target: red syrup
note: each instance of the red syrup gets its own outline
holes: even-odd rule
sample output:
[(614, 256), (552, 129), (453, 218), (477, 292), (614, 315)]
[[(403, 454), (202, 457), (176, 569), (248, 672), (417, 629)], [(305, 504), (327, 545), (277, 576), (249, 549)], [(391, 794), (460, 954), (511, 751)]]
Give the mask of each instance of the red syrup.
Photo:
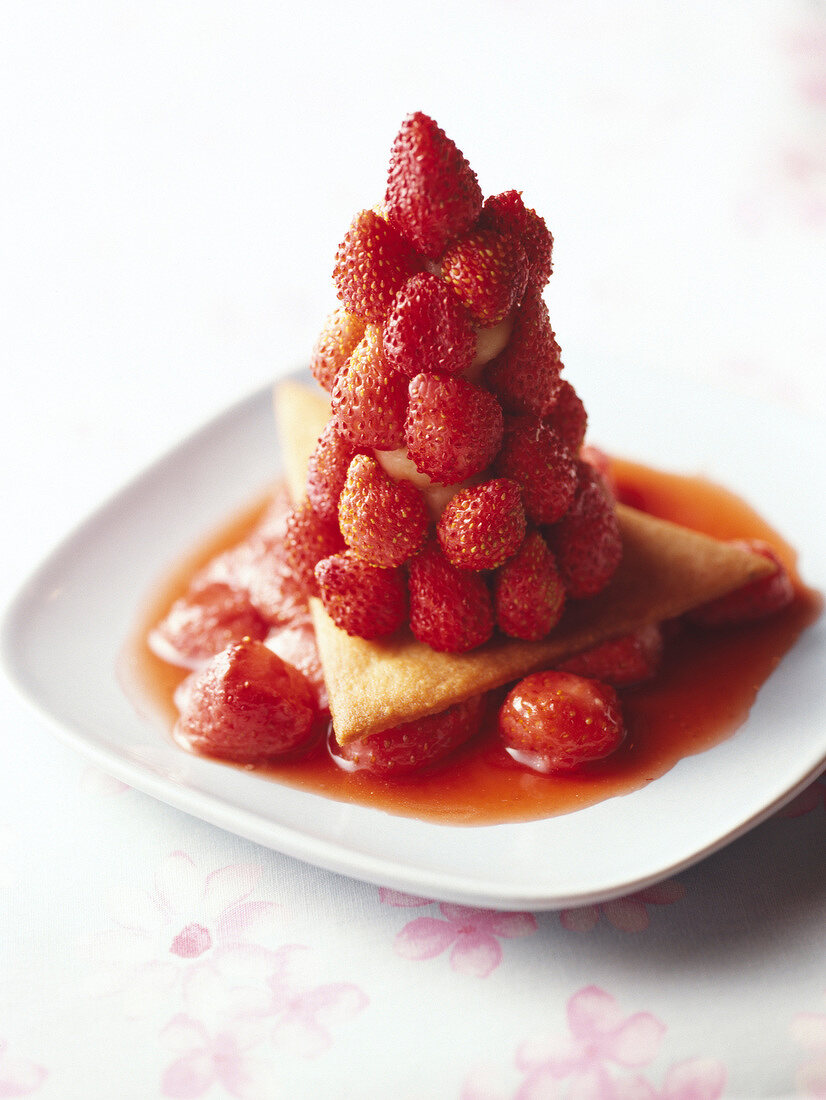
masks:
[[(789, 567), (795, 583), (796, 599), (783, 612), (763, 622), (719, 631), (701, 630), (680, 622), (668, 630), (663, 664), (654, 682), (620, 691), (629, 737), (611, 758), (573, 776), (557, 777), (534, 774), (513, 761), (496, 739), (496, 700), (492, 701), (488, 720), (478, 736), (428, 773), (397, 780), (342, 769), (331, 759), (323, 738), (305, 755), (251, 770), (263, 778), (343, 802), (366, 805), (394, 814), (449, 825), (486, 825), (539, 819), (573, 811), (639, 789), (666, 773), (682, 758), (706, 750), (727, 738), (744, 723), (759, 689), (822, 608), (820, 595), (804, 587), (795, 569), (795, 551), (752, 508), (734, 494), (706, 480), (665, 473), (616, 459), (611, 468), (621, 501), (718, 538), (760, 538), (770, 543)], [(129, 658), (142, 696), (161, 710), (171, 729), (176, 716), (172, 695), (185, 673), (159, 660), (146, 646), (146, 634), (185, 587), (196, 569), (221, 550), (243, 538), (265, 506), (259, 504), (231, 522), (168, 578), (144, 617)]]

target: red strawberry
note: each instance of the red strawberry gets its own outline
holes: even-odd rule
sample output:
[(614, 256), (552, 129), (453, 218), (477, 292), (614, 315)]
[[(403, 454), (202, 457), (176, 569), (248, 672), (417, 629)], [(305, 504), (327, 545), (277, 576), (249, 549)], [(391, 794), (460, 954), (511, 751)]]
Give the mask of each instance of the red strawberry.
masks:
[(486, 380), (498, 395), (506, 411), (514, 413), (532, 413), (537, 416), (543, 416), (555, 406), (560, 385), (561, 353), (550, 324), (548, 310), (539, 290), (533, 286), (529, 286), (515, 315), (513, 331), (506, 347), (486, 368)]
[(334, 311), (327, 319), (316, 341), (310, 357), (310, 370), (317, 381), (328, 392), (332, 390), (336, 374), (342, 367), (364, 335), (365, 326), (363, 320), (341, 308)]
[(322, 601), (329, 616), (340, 628), (349, 634), (370, 640), (391, 634), (405, 621), (407, 610), (407, 594), (403, 570), (375, 567), (363, 561), (349, 550), (326, 558), (316, 566), (316, 575)]
[(389, 368), (384, 359), (381, 348), (381, 333), (377, 327), (368, 326), (364, 337), (336, 377), (331, 402), (338, 433), (354, 448), (374, 448), (392, 450), (403, 446), (408, 381), (405, 376)]
[(343, 746), (330, 746), (334, 760), (343, 760), (348, 770), (364, 770), (377, 774), (395, 777), (418, 772), (445, 756), (478, 732), (484, 715), (486, 696), (480, 695), (450, 707), (445, 711), (357, 739)]
[(511, 190), (488, 198), (483, 205), (480, 226), (510, 233), (519, 238), (525, 250), (529, 265), (529, 279), (536, 286), (542, 289), (549, 280), (552, 270), (552, 258), (553, 238), (543, 218), (532, 209), (525, 207), (520, 192)]
[(374, 210), (365, 210), (356, 216), (338, 250), (333, 275), (338, 295), (346, 310), (367, 322), (380, 323), (388, 311), (396, 293), (409, 276), (422, 266), (408, 242)]
[(308, 463), (307, 479), (306, 483), (307, 495), (315, 512), (324, 519), (336, 519), (338, 512), (338, 502), (350, 463), (356, 452), (352, 445), (339, 434), (335, 418), (327, 423), (321, 434)]
[(194, 751), (246, 764), (257, 764), (297, 749), (310, 738), (317, 712), (313, 691), (302, 674), (273, 653), (262, 642), (247, 640), (229, 646), (216, 655), (190, 685), (185, 695), (185, 707), (175, 727), (175, 738)]
[(575, 599), (593, 596), (607, 585), (619, 564), (622, 554), (622, 542), (611, 494), (598, 471), (588, 463), (580, 461), (578, 465), (579, 482), (574, 502), (567, 513), (552, 531), (552, 543), (569, 595)]
[(587, 412), (582, 401), (571, 383), (565, 379), (560, 379), (553, 407), (549, 410), (546, 420), (555, 430), (572, 455), (578, 455), (582, 447), (587, 429)]
[(307, 595), (319, 595), (315, 577), (315, 567), (319, 561), (344, 548), (344, 542), (336, 520), (323, 519), (317, 515), (307, 499), (290, 514), (284, 543), (286, 560), (302, 590)]
[(429, 516), (423, 494), (408, 481), (395, 481), (388, 476), (373, 457), (357, 455), (350, 464), (339, 502), (339, 525), (347, 545), (363, 560), (375, 566), (391, 567), (400, 565), (423, 544), (429, 525)]
[(625, 738), (624, 721), (618, 696), (611, 686), (566, 672), (546, 671), (527, 676), (508, 695), (500, 711), (499, 722), (500, 735), (513, 758), (536, 771), (546, 773), (568, 773), (609, 755), (619, 747)]
[(463, 652), (479, 646), (491, 636), (494, 624), (491, 599), (486, 583), (479, 573), (456, 569), (446, 558), (434, 539), (409, 563), (410, 614), (410, 626), (415, 637), (435, 650), (445, 652)]
[(475, 174), (462, 154), (436, 123), (422, 112), (416, 112), (404, 121), (392, 147), (385, 201), (389, 221), (428, 258), (435, 260), (440, 256), (447, 243), (469, 229), (479, 215), (482, 205), (482, 195)]
[(651, 624), (635, 631), (603, 643), (576, 656), (560, 665), (560, 669), (617, 686), (626, 686), (650, 680), (656, 673), (661, 661), (663, 646), (662, 630), (658, 624)]
[(309, 621), (306, 594), (288, 563), (284, 543), (284, 534), (263, 526), (240, 543), (215, 557), (197, 576), (195, 583), (220, 582), (246, 593), (249, 601), (259, 614), (270, 624), (301, 624)]
[(444, 279), (453, 289), (475, 320), (482, 326), (492, 326), (503, 320), (520, 300), (526, 288), (528, 266), (524, 248), (515, 236), (482, 229), (471, 232), (448, 247), (441, 260), (441, 272)]
[(383, 328), (383, 351), (388, 365), (412, 378), (423, 371), (460, 372), (470, 365), (476, 353), (476, 335), (469, 315), (447, 284), (434, 274), (420, 273), (411, 277), (397, 293)]
[(447, 504), (437, 526), (437, 537), (445, 555), (452, 564), (460, 568), (478, 570), (493, 569), (502, 564), (516, 552), (524, 536), (526, 521), (519, 488), (515, 483), (506, 479), (494, 479), (460, 491)]
[(268, 649), (304, 675), (315, 694), (318, 710), (327, 710), (329, 706), (326, 685), (316, 642), (315, 632), (311, 620), (304, 624), (286, 625), (271, 631), (265, 642)]
[(494, 603), (498, 628), (507, 636), (533, 641), (543, 638), (558, 624), (563, 612), (565, 601), (565, 589), (553, 555), (539, 532), (531, 531), (526, 536), (517, 553), (498, 570), (493, 579)]
[(502, 439), (503, 421), (501, 406), (493, 395), (460, 378), (423, 373), (416, 376), (409, 384), (409, 403), (405, 427), (405, 439), (409, 456), (419, 470), (439, 484), (456, 484), (486, 469), (498, 451)]
[(216, 580), (193, 586), (185, 595), (175, 601), (166, 616), (149, 634), (149, 643), (154, 652), (168, 663), (187, 668), (196, 668), (231, 643), (247, 636), (259, 640), (266, 636), (268, 628), (267, 620), (252, 606), (248, 593)]
[(512, 420), (505, 434), (501, 450), (496, 461), (496, 469), (501, 475), (512, 479), (520, 485), (527, 514), (536, 524), (553, 524), (564, 516), (573, 501), (577, 486), (577, 462), (548, 423), (534, 417), (524, 417)]
[(764, 557), (776, 566), (776, 570), (691, 612), (687, 617), (695, 624), (706, 627), (720, 627), (755, 621), (776, 613), (791, 603), (794, 597), (794, 585), (785, 566), (772, 547), (761, 540), (732, 540), (733, 544)]

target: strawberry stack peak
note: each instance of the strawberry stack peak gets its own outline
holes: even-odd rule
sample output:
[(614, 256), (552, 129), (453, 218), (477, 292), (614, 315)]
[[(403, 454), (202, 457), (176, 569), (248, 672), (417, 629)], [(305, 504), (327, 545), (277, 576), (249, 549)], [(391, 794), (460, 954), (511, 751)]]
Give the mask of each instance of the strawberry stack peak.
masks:
[(484, 644), (495, 633), (527, 640), (543, 639), (558, 624), (567, 601), (592, 597), (608, 583), (621, 558), (621, 541), (610, 490), (583, 450), (587, 417), (582, 402), (562, 373), (561, 355), (541, 292), (551, 275), (552, 237), (543, 219), (513, 190), (484, 199), (477, 178), (462, 153), (433, 120), (418, 112), (405, 120), (393, 144), (384, 201), (356, 215), (337, 251), (333, 278), (341, 306), (328, 317), (312, 353), (311, 372), (330, 396), (333, 415), (309, 460), (305, 500), (297, 505), (288, 523), (287, 553), (307, 595), (319, 597), (332, 620), (347, 633), (369, 639), (390, 635), (407, 623), (417, 639), (440, 651), (463, 652)]

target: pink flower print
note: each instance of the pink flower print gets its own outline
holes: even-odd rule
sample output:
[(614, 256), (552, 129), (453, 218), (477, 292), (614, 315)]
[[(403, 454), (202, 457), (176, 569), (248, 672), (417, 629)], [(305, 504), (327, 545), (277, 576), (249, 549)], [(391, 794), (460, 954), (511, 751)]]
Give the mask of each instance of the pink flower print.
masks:
[(125, 998), (127, 1015), (139, 1016), (163, 1003), (172, 994), (182, 993), (187, 1005), (193, 981), (200, 970), (208, 969), (216, 976), (224, 978), (229, 989), (252, 981), (260, 986), (260, 973), (267, 970), (272, 953), (252, 938), (257, 930), (260, 935), (277, 907), (271, 902), (253, 900), (252, 895), (261, 873), (259, 868), (237, 863), (202, 874), (187, 854), (175, 851), (159, 867), (150, 890), (127, 890), (119, 897), (111, 932), (97, 939), (94, 959), (103, 992), (118, 992)]
[(228, 1095), (246, 1100), (262, 1100), (275, 1095), (276, 1076), (264, 1060), (251, 1053), (261, 1040), (260, 1031), (247, 1024), (236, 1021), (220, 1030), (211, 1031), (199, 1020), (184, 1014), (178, 1014), (161, 1030), (160, 1040), (178, 1056), (166, 1069), (161, 1079), (161, 1094), (176, 1100), (196, 1100), (217, 1085)]
[(588, 1100), (620, 1100), (609, 1065), (635, 1069), (646, 1065), (655, 1057), (665, 1031), (665, 1025), (649, 1013), (643, 1012), (624, 1018), (614, 998), (594, 985), (580, 990), (568, 1000), (567, 1013), (570, 1035), (563, 1040), (521, 1044), (517, 1054), (517, 1067), (528, 1075), (517, 1095), (519, 1100), (534, 1100), (555, 1093), (557, 1081), (571, 1077), (567, 1095)]
[(32, 1094), (37, 1091), (47, 1076), (47, 1071), (42, 1067), (28, 1060), (9, 1053), (6, 1041), (0, 1038), (0, 1099), (5, 1100), (9, 1098), (24, 1097)]
[(300, 945), (286, 945), (274, 953), (274, 965), (267, 980), (271, 998), (264, 1014), (276, 1018), (271, 1033), (272, 1042), (279, 1047), (286, 1048), (306, 1058), (315, 1058), (328, 1049), (333, 1041), (330, 1029), (345, 1023), (365, 1008), (369, 999), (359, 987), (346, 983), (332, 983), (315, 985), (307, 972), (308, 949)]
[(673, 1064), (666, 1073), (662, 1089), (656, 1089), (645, 1078), (638, 1076), (623, 1078), (613, 1083), (614, 1095), (619, 1100), (716, 1100), (723, 1095), (727, 1074), (724, 1065), (715, 1059), (705, 1058), (692, 1058)]
[(602, 914), (616, 929), (630, 933), (638, 933), (644, 931), (649, 925), (648, 905), (668, 905), (682, 899), (686, 893), (682, 884), (675, 880), (670, 880), (655, 885), (638, 892), (604, 903), (562, 910), (560, 914), (560, 920), (563, 926), (572, 931), (587, 932), (595, 928)]
[(826, 807), (826, 774), (823, 774), (801, 792), (779, 812), (779, 816), (786, 817), (798, 817), (816, 810), (822, 804)]
[(808, 1012), (798, 1014), (793, 1020), (790, 1028), (793, 1039), (809, 1053), (809, 1058), (799, 1069), (796, 1076), (796, 1082), (799, 1090), (803, 1095), (817, 1097), (826, 1097), (826, 1015)]
[(445, 903), (438, 906), (444, 919), (421, 917), (409, 922), (396, 937), (395, 950), (402, 957), (413, 960), (431, 959), (450, 948), (450, 963), (453, 971), (475, 977), (487, 977), (502, 961), (502, 949), (497, 937), (512, 938), (528, 935), (536, 931), (537, 923), (533, 914), (518, 912), (501, 912)]

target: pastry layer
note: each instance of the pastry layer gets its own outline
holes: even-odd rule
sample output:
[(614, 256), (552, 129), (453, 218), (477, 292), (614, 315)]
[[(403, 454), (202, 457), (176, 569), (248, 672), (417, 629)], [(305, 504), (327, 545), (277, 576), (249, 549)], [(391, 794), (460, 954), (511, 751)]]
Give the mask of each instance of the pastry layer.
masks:
[[(332, 623), (318, 600), (311, 601), (319, 651), (326, 679), (334, 728), (340, 743), (440, 711), (475, 694), (501, 686), (532, 672), (558, 663), (584, 649), (647, 624), (672, 618), (761, 576), (772, 568), (765, 558), (619, 504), (617, 511), (623, 537), (623, 560), (609, 586), (593, 599), (569, 604), (559, 625), (545, 641), (531, 642), (497, 638), (467, 654), (442, 654), (415, 640), (407, 629), (391, 638), (371, 642), (349, 636)], [(296, 383), (281, 383), (276, 390), (276, 420), (284, 456), (286, 476), (294, 501), (303, 498), (308, 458), (329, 415), (329, 404), (316, 393)]]

